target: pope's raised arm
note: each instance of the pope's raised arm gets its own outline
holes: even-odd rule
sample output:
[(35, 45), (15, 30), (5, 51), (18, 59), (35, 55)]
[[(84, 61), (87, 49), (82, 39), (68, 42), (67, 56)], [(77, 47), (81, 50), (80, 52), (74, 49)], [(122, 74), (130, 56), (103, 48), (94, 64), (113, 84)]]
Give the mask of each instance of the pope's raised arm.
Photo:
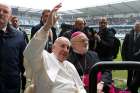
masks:
[(36, 64), (35, 62), (39, 62), (37, 61), (41, 60), (43, 49), (44, 51), (45, 45), (46, 43), (48, 38), (48, 34), (49, 30), (51, 30), (50, 28), (55, 24), (58, 18), (58, 16), (56, 16), (57, 9), (58, 10), (61, 6), (61, 4), (58, 4), (58, 5), (54, 7), (50, 13), (48, 18), (45, 24), (41, 28), (34, 36), (29, 43), (24, 51), (24, 56), (26, 61), (27, 60), (29, 62), (34, 62), (34, 66), (35, 65), (34, 67), (36, 68), (35, 66), (38, 66), (38, 68), (40, 64)]

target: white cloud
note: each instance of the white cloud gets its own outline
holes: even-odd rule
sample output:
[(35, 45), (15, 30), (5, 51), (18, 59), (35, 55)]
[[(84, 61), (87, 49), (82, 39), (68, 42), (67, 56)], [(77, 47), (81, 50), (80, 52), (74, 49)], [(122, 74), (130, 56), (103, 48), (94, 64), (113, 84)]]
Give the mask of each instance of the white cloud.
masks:
[[(54, 6), (59, 3), (62, 2), (62, 7), (60, 11), (75, 9), (84, 8), (84, 7), (97, 6), (107, 4), (120, 2), (125, 1), (123, 0), (0, 0), (0, 3), (4, 3), (9, 5), (16, 6), (31, 8), (38, 9), (46, 9), (44, 8), (52, 9), (53, 7)], [(133, 1), (135, 0), (124, 0), (126, 1)]]

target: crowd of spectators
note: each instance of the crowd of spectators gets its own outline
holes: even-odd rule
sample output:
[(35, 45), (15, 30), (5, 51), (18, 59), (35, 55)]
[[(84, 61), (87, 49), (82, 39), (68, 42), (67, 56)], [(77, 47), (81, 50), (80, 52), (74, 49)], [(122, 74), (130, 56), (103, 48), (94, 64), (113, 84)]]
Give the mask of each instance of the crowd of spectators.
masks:
[[(137, 19), (137, 21), (140, 20), (140, 16), (133, 17), (135, 16), (131, 16), (127, 17), (108, 17), (109, 25), (133, 25), (136, 21)], [(99, 19), (101, 17), (83, 17), (86, 21), (88, 25), (98, 25)], [(63, 17), (65, 18), (61, 19), (61, 23), (63, 20), (63, 23), (65, 19), (65, 22), (69, 23), (73, 23), (73, 22), (75, 18), (69, 17)]]

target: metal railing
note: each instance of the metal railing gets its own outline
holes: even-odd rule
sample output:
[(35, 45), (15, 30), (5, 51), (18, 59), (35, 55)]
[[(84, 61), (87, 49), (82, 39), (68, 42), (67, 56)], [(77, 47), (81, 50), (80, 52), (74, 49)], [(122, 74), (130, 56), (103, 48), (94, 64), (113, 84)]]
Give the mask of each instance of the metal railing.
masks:
[(140, 62), (132, 61), (125, 61), (119, 62), (107, 61), (104, 61), (97, 63), (94, 65), (93, 66), (90, 73), (89, 80), (90, 81), (89, 84), (89, 93), (97, 93), (97, 75), (98, 71), (102, 71), (103, 69), (118, 70), (129, 70), (133, 69), (136, 70), (140, 70)]

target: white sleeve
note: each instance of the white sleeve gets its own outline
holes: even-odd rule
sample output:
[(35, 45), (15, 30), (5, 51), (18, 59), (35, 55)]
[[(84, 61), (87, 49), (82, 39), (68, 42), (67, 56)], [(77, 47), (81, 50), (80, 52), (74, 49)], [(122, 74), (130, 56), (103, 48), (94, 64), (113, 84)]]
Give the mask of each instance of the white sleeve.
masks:
[(24, 57), (25, 59), (29, 64), (32, 70), (33, 71), (37, 71), (42, 65), (43, 57), (42, 59), (43, 55), (43, 51), (45, 47), (47, 40), (47, 35), (48, 31), (44, 31), (43, 27), (38, 31), (37, 32), (31, 40), (25, 49), (23, 55), (24, 53)]

